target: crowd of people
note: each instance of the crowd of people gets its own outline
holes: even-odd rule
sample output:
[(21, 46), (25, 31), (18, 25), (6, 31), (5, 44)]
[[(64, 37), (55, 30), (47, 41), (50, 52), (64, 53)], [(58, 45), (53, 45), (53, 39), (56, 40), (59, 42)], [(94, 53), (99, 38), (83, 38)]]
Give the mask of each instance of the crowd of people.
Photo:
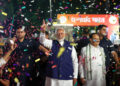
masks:
[(106, 30), (107, 26), (103, 25), (99, 25), (97, 29), (96, 33), (89, 34), (89, 30), (87, 29), (86, 28), (83, 32), (83, 36), (79, 39), (81, 40), (76, 41), (77, 45), (78, 46), (73, 46), (70, 41), (65, 40), (66, 33), (64, 29), (64, 28), (61, 27), (57, 28), (55, 34), (56, 38), (55, 40), (49, 39), (49, 34), (46, 30), (46, 25), (43, 21), (43, 23), (41, 27), (38, 39), (35, 39), (26, 37), (26, 34), (25, 27), (19, 27), (17, 28), (15, 36), (13, 38), (9, 39), (9, 42), (4, 46), (2, 47), (6, 48), (7, 53), (4, 54), (3, 48), (0, 48), (0, 79), (0, 86), (51, 86), (116, 86), (120, 86), (115, 83), (114, 85), (113, 84), (111, 79), (112, 75), (114, 75), (111, 68), (111, 59), (113, 59), (115, 63), (114, 65), (116, 69), (120, 65), (118, 55), (119, 50), (117, 51), (112, 43), (107, 37)]

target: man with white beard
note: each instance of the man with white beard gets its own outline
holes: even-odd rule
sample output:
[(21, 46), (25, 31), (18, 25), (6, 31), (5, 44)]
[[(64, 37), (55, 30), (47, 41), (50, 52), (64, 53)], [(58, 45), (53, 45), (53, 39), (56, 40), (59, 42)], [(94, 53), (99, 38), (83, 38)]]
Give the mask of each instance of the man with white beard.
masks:
[(58, 39), (54, 40), (46, 39), (45, 36), (45, 32), (46, 28), (44, 27), (45, 23), (42, 28), (42, 33), (40, 33), (40, 42), (46, 47), (50, 49), (51, 49), (51, 53), (52, 53), (48, 58), (47, 66), (46, 71), (46, 79), (45, 86), (73, 86), (75, 85), (77, 81), (78, 71), (78, 61), (76, 52), (74, 47), (70, 45), (70, 42), (66, 41), (65, 38), (65, 30), (62, 28), (58, 28), (56, 31), (56, 38)]
[(105, 60), (105, 56), (103, 48), (99, 46), (100, 40), (99, 35), (95, 33), (94, 33), (90, 35), (90, 43), (86, 46), (82, 48), (81, 53), (81, 57), (79, 61), (79, 69), (80, 79), (83, 85), (84, 86), (106, 86), (105, 73), (106, 73)]

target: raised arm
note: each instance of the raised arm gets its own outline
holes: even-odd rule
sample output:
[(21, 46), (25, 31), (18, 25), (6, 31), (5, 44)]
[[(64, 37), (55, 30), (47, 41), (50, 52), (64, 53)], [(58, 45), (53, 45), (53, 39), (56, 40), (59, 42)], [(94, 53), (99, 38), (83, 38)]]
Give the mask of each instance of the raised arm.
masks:
[(5, 86), (9, 86), (10, 85), (10, 81), (8, 80), (6, 80), (0, 79), (0, 83)]
[(13, 52), (16, 47), (16, 44), (13, 44), (9, 47), (11, 47), (9, 51), (3, 56), (4, 57), (0, 59), (0, 67), (8, 62), (10, 54), (12, 53), (12, 50)]
[(50, 49), (51, 49), (52, 45), (52, 40), (48, 39), (45, 37), (46, 25), (44, 21), (43, 20), (43, 25), (41, 25), (41, 32), (39, 38), (39, 42), (45, 46), (46, 47)]

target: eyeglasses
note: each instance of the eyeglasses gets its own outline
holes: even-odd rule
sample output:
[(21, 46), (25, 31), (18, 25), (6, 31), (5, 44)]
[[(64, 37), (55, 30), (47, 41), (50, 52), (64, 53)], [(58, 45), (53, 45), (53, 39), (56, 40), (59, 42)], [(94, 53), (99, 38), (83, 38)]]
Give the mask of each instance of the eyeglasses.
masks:
[(93, 39), (93, 42), (100, 42), (100, 40)]

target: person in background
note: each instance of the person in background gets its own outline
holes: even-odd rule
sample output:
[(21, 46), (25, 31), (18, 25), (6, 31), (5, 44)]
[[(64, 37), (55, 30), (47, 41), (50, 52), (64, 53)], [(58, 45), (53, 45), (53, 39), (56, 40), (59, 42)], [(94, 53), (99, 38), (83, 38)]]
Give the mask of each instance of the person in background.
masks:
[(4, 49), (0, 48), (0, 67), (1, 67), (7, 63), (11, 54), (14, 50), (16, 47), (16, 45), (11, 45), (11, 47), (7, 53), (3, 56), (3, 50)]
[(105, 60), (105, 55), (104, 50), (103, 48), (99, 46), (100, 40), (99, 35), (95, 33), (94, 33), (90, 35), (90, 43), (86, 46), (82, 48), (81, 53), (81, 57), (79, 63), (79, 69), (80, 79), (83, 85), (84, 86), (106, 86), (105, 73), (106, 73)]
[(9, 86), (9, 81), (7, 80), (2, 79), (2, 72), (6, 63), (9, 61), (11, 53), (15, 50), (16, 46), (16, 44), (11, 44), (10, 49), (9, 48), (8, 53), (7, 51), (3, 57), (3, 49), (4, 48), (0, 47), (0, 86)]
[(80, 38), (81, 39), (76, 42), (77, 43), (76, 50), (78, 54), (79, 57), (81, 50), (84, 46), (88, 45), (89, 41), (89, 29), (88, 28), (84, 28), (83, 30), (82, 37)]
[[(40, 53), (37, 49), (37, 53), (35, 57), (41, 58), (40, 59), (40, 61), (36, 63), (37, 69), (37, 73), (36, 82), (35, 86), (45, 86), (45, 82), (46, 74), (45, 76), (46, 67), (48, 59), (48, 58), (41, 50)], [(45, 38), (48, 39), (49, 39), (49, 35), (48, 31), (45, 31)]]
[(111, 86), (112, 85), (112, 81), (110, 81), (111, 77), (110, 79), (111, 74), (110, 76), (111, 73), (110, 72), (111, 64), (110, 66), (110, 61), (113, 57), (114, 59), (118, 66), (119, 64), (118, 56), (114, 48), (114, 46), (111, 41), (107, 38), (107, 29), (106, 31), (107, 27), (106, 25), (99, 25), (97, 29), (97, 31), (100, 37), (100, 44), (99, 45), (104, 48), (105, 53), (106, 57), (106, 72), (107, 70), (106, 79), (106, 84), (107, 86)]
[(15, 49), (11, 56), (13, 57), (9, 60), (9, 61), (4, 70), (3, 77), (3, 79), (5, 79), (9, 81), (10, 82), (9, 86), (13, 86), (17, 85), (24, 86), (33, 86), (34, 82), (35, 83), (34, 79), (36, 74), (35, 67), (35, 59), (33, 53), (36, 52), (34, 51), (38, 49), (44, 52), (45, 54), (47, 51), (47, 55), (49, 51), (44, 47), (34, 40), (33, 39), (29, 39), (25, 37), (26, 33), (25, 31), (25, 27), (21, 26), (23, 27), (18, 27), (18, 29), (16, 31), (16, 40), (14, 39), (16, 44), (17, 44), (18, 47)]

